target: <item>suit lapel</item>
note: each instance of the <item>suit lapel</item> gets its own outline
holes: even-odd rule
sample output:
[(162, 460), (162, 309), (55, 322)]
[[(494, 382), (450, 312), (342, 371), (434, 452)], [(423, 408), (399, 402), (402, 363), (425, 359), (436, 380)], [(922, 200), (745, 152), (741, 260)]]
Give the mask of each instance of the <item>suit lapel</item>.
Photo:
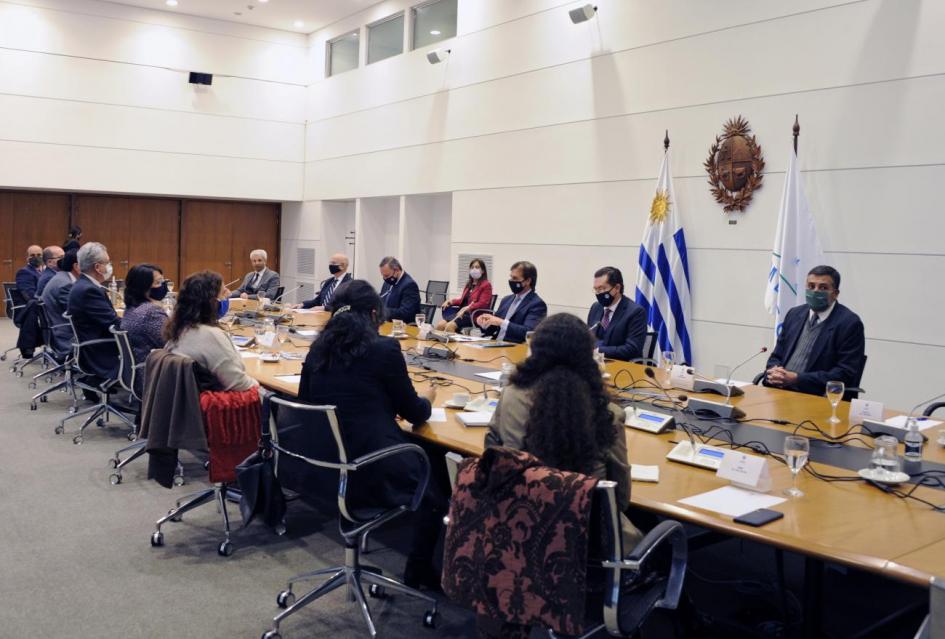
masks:
[(826, 345), (831, 341), (833, 332), (837, 325), (837, 319), (839, 308), (835, 307), (823, 324), (823, 326), (818, 335), (814, 343), (811, 353), (814, 359), (808, 363), (808, 370), (813, 369), (825, 353)]

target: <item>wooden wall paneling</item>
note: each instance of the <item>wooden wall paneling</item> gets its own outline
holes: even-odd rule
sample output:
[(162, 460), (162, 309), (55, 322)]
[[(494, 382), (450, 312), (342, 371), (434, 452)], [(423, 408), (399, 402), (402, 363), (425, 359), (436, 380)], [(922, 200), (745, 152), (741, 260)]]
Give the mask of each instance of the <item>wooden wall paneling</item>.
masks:
[(234, 268), (234, 278), (251, 271), (250, 252), (255, 249), (264, 249), (268, 255), (267, 267), (279, 273), (280, 260), (279, 251), (280, 246), (279, 227), (280, 205), (265, 203), (220, 203), (227, 205), (233, 228), (232, 257)]
[(154, 264), (163, 270), (165, 278), (172, 280), (176, 285), (179, 281), (178, 265), (180, 249), (179, 200), (133, 198), (127, 211), (131, 229), (128, 252), (131, 265), (145, 262)]
[(98, 242), (104, 245), (112, 262), (114, 276), (120, 279), (124, 278), (131, 263), (129, 251), (129, 238), (132, 232), (132, 226), (128, 211), (134, 204), (134, 198), (103, 196), (79, 195), (76, 200), (75, 223), (82, 228), (82, 243), (91, 242)]
[[(14, 253), (19, 254), (18, 259), (14, 259), (14, 264), (25, 263), (26, 249), (31, 244), (37, 244), (43, 247), (51, 245), (62, 245), (68, 233), (69, 223), (69, 196), (65, 194), (24, 192), (10, 192), (10, 201), (13, 211), (13, 223)], [(17, 248), (16, 243), (23, 244)]]
[(229, 203), (199, 200), (185, 200), (183, 204), (183, 214), (181, 222), (181, 280), (195, 272), (203, 270), (211, 270), (221, 273), (226, 283), (240, 275), (245, 272), (232, 264), (232, 246), (233, 224), (226, 207)]
[[(14, 211), (12, 199), (13, 194), (0, 192), (0, 281), (7, 282), (13, 282), (18, 258), (15, 248), (15, 237), (13, 232), (14, 224)], [(18, 260), (22, 260), (22, 254)]]

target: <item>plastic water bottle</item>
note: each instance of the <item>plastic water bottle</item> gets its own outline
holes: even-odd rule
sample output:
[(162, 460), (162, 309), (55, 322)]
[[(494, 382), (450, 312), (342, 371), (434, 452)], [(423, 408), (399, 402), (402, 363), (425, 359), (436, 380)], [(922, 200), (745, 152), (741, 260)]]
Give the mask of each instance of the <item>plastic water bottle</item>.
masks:
[(913, 417), (909, 417), (907, 431), (904, 437), (904, 457), (906, 461), (921, 461), (924, 443), (923, 437), (919, 430), (917, 420)]
[(117, 304), (118, 299), (118, 295), (117, 284), (113, 277), (109, 284), (109, 294), (110, 300), (113, 306)]

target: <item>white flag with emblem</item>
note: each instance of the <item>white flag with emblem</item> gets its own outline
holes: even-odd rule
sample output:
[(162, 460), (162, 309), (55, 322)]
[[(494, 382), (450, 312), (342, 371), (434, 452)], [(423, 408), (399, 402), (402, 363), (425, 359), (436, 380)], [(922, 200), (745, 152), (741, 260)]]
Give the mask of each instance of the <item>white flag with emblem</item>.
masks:
[(824, 256), (798, 170), (796, 154), (792, 148), (782, 195), (765, 296), (765, 306), (768, 312), (775, 315), (775, 337), (780, 334), (784, 318), (790, 309), (805, 302), (805, 284), (808, 271), (813, 267), (824, 263)]

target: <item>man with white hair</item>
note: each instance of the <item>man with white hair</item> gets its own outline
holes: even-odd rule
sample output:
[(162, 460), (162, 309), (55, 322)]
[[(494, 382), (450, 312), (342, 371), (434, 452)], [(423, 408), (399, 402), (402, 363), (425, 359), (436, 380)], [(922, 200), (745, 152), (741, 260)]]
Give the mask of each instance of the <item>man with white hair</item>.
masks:
[(232, 293), (229, 297), (247, 299), (256, 299), (260, 297), (271, 299), (275, 298), (280, 284), (279, 274), (267, 268), (267, 251), (260, 249), (254, 249), (250, 254), (251, 262), (254, 270), (246, 275), (241, 286)]
[(73, 285), (69, 294), (68, 308), (79, 342), (99, 339), (110, 340), (82, 348), (82, 358), (79, 364), (83, 371), (104, 379), (115, 379), (119, 366), (117, 346), (110, 331), (111, 326), (119, 327), (120, 322), (103, 284), (112, 278), (112, 265), (106, 247), (97, 242), (87, 242), (78, 250), (77, 259), (81, 274)]

